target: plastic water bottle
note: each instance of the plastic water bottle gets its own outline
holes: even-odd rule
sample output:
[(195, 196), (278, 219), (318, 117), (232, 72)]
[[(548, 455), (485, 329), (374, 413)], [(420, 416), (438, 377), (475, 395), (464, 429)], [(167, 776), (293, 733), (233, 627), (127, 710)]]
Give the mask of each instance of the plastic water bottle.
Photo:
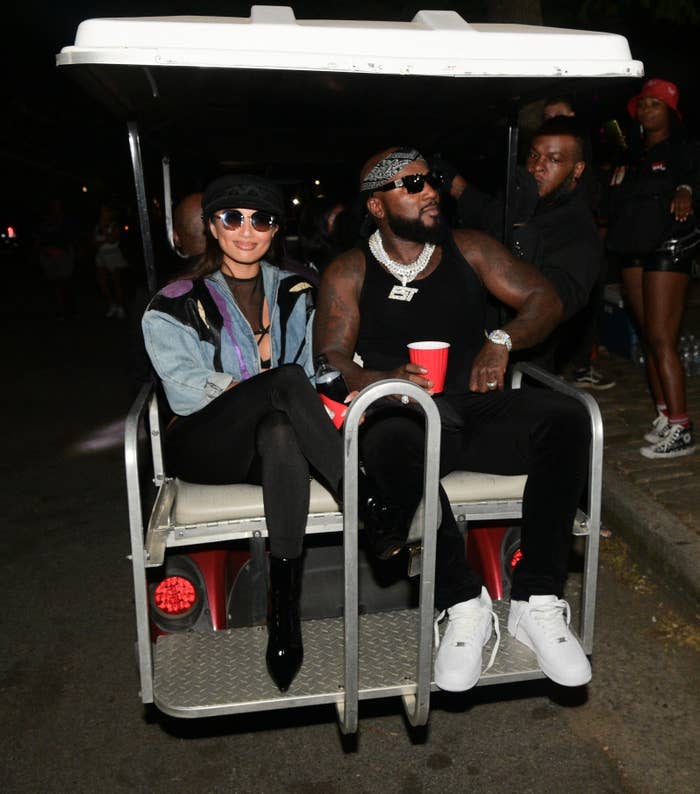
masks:
[(329, 363), (324, 353), (316, 358), (316, 371), (315, 378), (317, 390), (329, 416), (337, 428), (341, 427), (344, 421), (348, 406), (344, 401), (350, 392), (341, 373)]
[(644, 366), (645, 361), (644, 357), (643, 348), (636, 333), (632, 332), (631, 338), (630, 357), (633, 363), (639, 366)]
[(689, 377), (692, 373), (692, 351), (686, 342), (681, 348), (680, 353), (680, 359), (686, 376)]
[(693, 345), (691, 358), (692, 362), (691, 366), (692, 372), (691, 374), (695, 376), (700, 375), (700, 343), (696, 343)]

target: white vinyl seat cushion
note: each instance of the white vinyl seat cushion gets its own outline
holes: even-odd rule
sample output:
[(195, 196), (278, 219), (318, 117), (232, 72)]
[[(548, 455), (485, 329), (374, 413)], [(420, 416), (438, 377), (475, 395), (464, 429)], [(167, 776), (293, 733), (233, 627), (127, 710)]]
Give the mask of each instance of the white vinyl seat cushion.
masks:
[[(248, 484), (220, 485), (203, 485), (189, 483), (178, 479), (174, 481), (175, 493), (172, 515), (173, 523), (177, 525), (192, 525), (231, 520), (240, 520), (264, 516), (262, 487)], [(507, 476), (461, 471), (457, 471), (444, 476), (442, 483), (452, 504), (521, 499), (526, 481), (526, 475)], [(309, 513), (314, 514), (338, 512), (338, 506), (329, 491), (313, 478), (311, 482)]]

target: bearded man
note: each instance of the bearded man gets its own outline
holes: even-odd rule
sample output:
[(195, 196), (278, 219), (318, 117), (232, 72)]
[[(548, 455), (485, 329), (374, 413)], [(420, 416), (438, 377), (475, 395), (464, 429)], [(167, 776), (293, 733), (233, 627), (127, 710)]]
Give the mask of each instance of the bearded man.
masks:
[[(434, 397), (442, 418), (441, 475), (457, 469), (505, 474), (528, 474), (523, 505), (522, 543), (523, 559), (514, 572), (508, 630), (534, 651), (545, 674), (562, 685), (579, 686), (591, 679), (590, 663), (568, 626), (568, 605), (562, 599), (572, 525), (586, 477), (590, 432), (586, 412), (575, 400), (539, 389), (503, 391), (510, 352), (525, 349), (543, 340), (562, 318), (563, 304), (552, 286), (537, 270), (514, 257), (499, 243), (481, 232), (448, 229), (440, 213), (439, 176), (429, 170), (424, 157), (414, 148), (394, 147), (374, 155), (362, 168), (360, 188), (374, 232), (364, 244), (339, 256), (323, 274), (314, 330), (315, 353), (322, 353), (341, 371), (351, 391), (388, 378), (405, 379), (430, 392), (433, 385), (422, 366), (408, 362), (407, 342), (437, 339), (451, 343), (444, 393)], [(481, 675), (482, 651), (498, 624), (487, 589), (465, 560), (464, 545), (446, 495), (440, 488), (441, 521), (437, 536), (435, 604), (446, 624), (436, 657), (434, 677), (439, 688), (461, 692), (474, 686)], [(374, 550), (380, 558), (398, 552), (422, 495), (424, 434), (422, 414), (407, 402), (389, 399), (372, 405), (361, 428), (360, 449), (364, 470), (383, 507)], [(487, 293), (513, 308), (514, 316), (502, 329), (485, 328)]]

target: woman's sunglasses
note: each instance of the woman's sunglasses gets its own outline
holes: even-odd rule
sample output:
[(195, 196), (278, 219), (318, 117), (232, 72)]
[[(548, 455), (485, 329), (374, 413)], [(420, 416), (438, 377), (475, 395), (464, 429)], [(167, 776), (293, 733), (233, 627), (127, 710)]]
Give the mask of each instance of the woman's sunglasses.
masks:
[[(260, 232), (268, 232), (277, 222), (276, 216), (270, 213), (263, 211), (255, 211), (249, 218), (253, 230)], [(228, 230), (237, 230), (241, 229), (244, 223), (245, 216), (238, 210), (231, 209), (219, 213), (214, 216), (220, 220), (224, 228)]]
[(395, 180), (375, 189), (375, 191), (384, 192), (399, 188), (404, 187), (409, 194), (416, 194), (422, 192), (426, 183), (435, 190), (439, 190), (444, 185), (444, 179), (442, 174), (438, 172), (432, 171), (431, 172), (420, 174), (412, 174)]

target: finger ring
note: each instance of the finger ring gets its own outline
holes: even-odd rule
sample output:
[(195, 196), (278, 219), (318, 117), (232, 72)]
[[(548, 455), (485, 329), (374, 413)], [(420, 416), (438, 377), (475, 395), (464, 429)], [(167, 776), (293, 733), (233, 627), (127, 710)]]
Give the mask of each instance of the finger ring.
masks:
[(494, 390), (497, 386), (498, 385), (497, 381), (490, 381), (486, 383), (487, 388), (490, 390)]
[(404, 404), (408, 404), (409, 402), (409, 397), (406, 395), (402, 395), (400, 399), (401, 403)]

